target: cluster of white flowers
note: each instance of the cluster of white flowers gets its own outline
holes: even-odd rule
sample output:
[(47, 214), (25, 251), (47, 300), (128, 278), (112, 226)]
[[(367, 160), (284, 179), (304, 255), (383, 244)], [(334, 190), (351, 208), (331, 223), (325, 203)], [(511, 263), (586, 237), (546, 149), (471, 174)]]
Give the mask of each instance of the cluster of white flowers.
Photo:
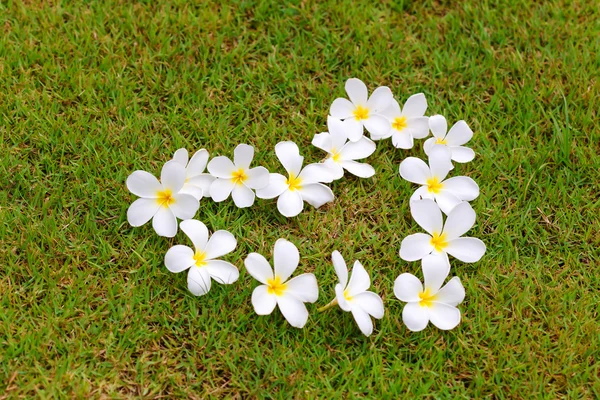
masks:
[[(375, 140), (390, 138), (395, 148), (412, 149), (415, 139), (424, 139), (432, 132), (434, 137), (424, 142), (424, 151), (429, 157), (429, 165), (414, 157), (407, 158), (400, 164), (400, 176), (421, 186), (410, 198), (411, 213), (419, 225), (430, 234), (412, 234), (402, 241), (400, 256), (407, 261), (422, 260), (425, 289), (414, 275), (402, 274), (395, 281), (394, 292), (399, 299), (408, 302), (403, 311), (403, 320), (411, 331), (423, 330), (429, 320), (440, 329), (452, 329), (460, 320), (460, 313), (456, 306), (464, 299), (464, 289), (456, 276), (442, 287), (450, 268), (447, 253), (467, 263), (479, 260), (485, 251), (485, 245), (479, 239), (459, 237), (474, 225), (475, 214), (468, 202), (478, 196), (479, 188), (472, 179), (465, 177), (445, 178), (453, 166), (451, 161), (466, 162), (473, 159), (475, 152), (463, 146), (473, 135), (464, 121), (457, 122), (447, 134), (446, 120), (441, 116), (426, 117), (427, 102), (423, 94), (412, 95), (401, 108), (388, 87), (378, 87), (369, 98), (367, 88), (361, 80), (348, 79), (345, 86), (349, 99), (338, 98), (332, 103), (327, 121), (328, 131), (314, 135), (311, 143), (328, 154), (324, 161), (303, 166), (304, 160), (295, 142), (285, 141), (275, 145), (275, 152), (288, 176), (270, 172), (264, 167), (250, 167), (254, 156), (254, 147), (242, 143), (234, 149), (233, 161), (222, 155), (209, 160), (209, 152), (202, 148), (189, 159), (187, 149), (179, 149), (162, 168), (160, 180), (146, 171), (135, 171), (127, 179), (128, 190), (139, 197), (127, 210), (128, 222), (135, 227), (143, 225), (152, 219), (152, 225), (158, 236), (175, 237), (179, 226), (194, 246), (176, 245), (167, 250), (164, 262), (169, 271), (176, 273), (188, 270), (188, 289), (197, 297), (209, 292), (212, 280), (222, 284), (232, 284), (239, 279), (238, 267), (219, 258), (235, 250), (238, 241), (230, 232), (219, 230), (210, 235), (204, 223), (193, 219), (204, 197), (219, 203), (231, 197), (238, 208), (252, 207), (256, 199), (277, 199), (277, 209), (286, 217), (298, 216), (306, 202), (316, 208), (334, 200), (334, 193), (324, 184), (342, 178), (346, 172), (361, 178), (371, 178), (376, 169), (360, 161), (375, 153)], [(271, 314), (277, 305), (285, 319), (294, 327), (302, 328), (309, 318), (305, 303), (316, 303), (319, 294), (317, 280), (313, 274), (305, 273), (289, 279), (299, 265), (300, 255), (295, 244), (280, 238), (274, 245), (273, 269), (263, 255), (251, 252), (244, 261), (248, 273), (262, 284), (252, 292), (252, 304), (257, 315)], [(351, 312), (362, 333), (368, 337), (373, 331), (372, 317), (380, 320), (384, 314), (383, 300), (368, 288), (372, 285), (369, 275), (358, 259), (354, 264), (350, 279), (345, 261), (339, 251), (333, 251), (332, 260), (339, 282), (335, 287), (335, 298), (320, 311), (338, 304), (343, 311)], [(371, 134), (371, 140), (363, 135), (365, 129)], [(448, 216), (442, 224), (442, 212)]]

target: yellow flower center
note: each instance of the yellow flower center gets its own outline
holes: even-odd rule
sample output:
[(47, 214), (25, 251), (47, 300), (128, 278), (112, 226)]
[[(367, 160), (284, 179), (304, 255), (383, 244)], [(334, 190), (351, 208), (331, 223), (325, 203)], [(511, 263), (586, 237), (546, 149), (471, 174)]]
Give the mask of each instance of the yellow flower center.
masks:
[(340, 152), (339, 152), (334, 149), (332, 149), (331, 153), (331, 157), (333, 161), (337, 163), (339, 162), (341, 157)]
[(290, 174), (288, 179), (286, 181), (287, 186), (288, 184), (289, 190), (295, 191), (293, 190), (298, 190), (302, 187), (301, 182), (302, 184), (302, 179), (298, 177), (297, 178), (294, 174)]
[(443, 234), (439, 234), (435, 231), (434, 234), (430, 242), (437, 252), (442, 252), (448, 245), (448, 243), (446, 239), (446, 234), (442, 233)]
[(349, 295), (347, 288), (346, 290), (344, 290), (343, 294), (345, 299), (347, 300), (345, 301), (350, 301), (354, 298), (353, 297)]
[(422, 307), (431, 307), (436, 298), (436, 294), (431, 294), (431, 292), (429, 289), (425, 289), (424, 291), (419, 293), (419, 298), (421, 299), (418, 304)]
[(206, 265), (208, 263), (205, 261), (206, 257), (206, 253), (198, 250), (199, 251), (196, 251), (193, 257), (196, 266), (198, 267), (202, 267)]
[(268, 279), (267, 282), (267, 290), (269, 294), (276, 294), (274, 295), (279, 296), (283, 295), (287, 287), (287, 284), (281, 282), (280, 276), (276, 276), (272, 279)]
[(353, 113), (356, 120), (363, 120), (368, 119), (369, 115), (369, 109), (361, 106), (357, 106)]
[(445, 138), (437, 138), (435, 144), (443, 144), (443, 145), (447, 144), (447, 142)]
[(427, 179), (426, 184), (427, 184), (427, 188), (430, 193), (433, 193), (438, 194), (441, 190), (443, 187), (443, 185), (436, 176), (431, 178)]
[(241, 184), (248, 179), (248, 176), (243, 168), (240, 168), (232, 174), (232, 176), (231, 180), (236, 184)]
[(398, 130), (396, 131), (401, 131), (407, 127), (407, 120), (405, 116), (400, 116), (402, 117), (396, 117), (393, 122), (392, 125), (393, 129)]
[(166, 190), (157, 192), (157, 198), (156, 200), (158, 204), (162, 207), (167, 207), (175, 202), (175, 200), (170, 189), (164, 189)]

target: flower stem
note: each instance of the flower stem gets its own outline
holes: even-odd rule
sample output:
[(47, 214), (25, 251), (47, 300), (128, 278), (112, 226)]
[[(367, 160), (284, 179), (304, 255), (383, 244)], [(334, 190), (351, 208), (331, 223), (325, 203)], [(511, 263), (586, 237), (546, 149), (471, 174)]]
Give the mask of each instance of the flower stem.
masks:
[(337, 298), (334, 298), (331, 302), (326, 305), (322, 307), (317, 310), (318, 312), (322, 312), (327, 310), (332, 307), (338, 304)]

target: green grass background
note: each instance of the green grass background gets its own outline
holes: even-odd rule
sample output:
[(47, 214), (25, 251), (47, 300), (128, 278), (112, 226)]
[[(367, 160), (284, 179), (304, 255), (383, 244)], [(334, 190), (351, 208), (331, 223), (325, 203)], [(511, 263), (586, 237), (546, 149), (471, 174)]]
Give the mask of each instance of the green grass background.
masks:
[[(598, 110), (600, 53), (600, 13), (594, 1), (417, 1), (413, 2), (295, 1), (193, 2), (176, 0), (134, 2), (4, 1), (0, 4), (0, 292), (0, 398), (126, 397), (259, 398), (596, 398), (600, 396), (599, 150)], [(402, 238), (420, 230), (408, 212), (408, 199), (415, 187), (398, 176), (398, 164), (407, 156), (424, 157), (421, 140), (410, 152), (396, 149), (383, 141), (369, 160), (378, 172), (373, 179), (345, 178), (332, 184), (336, 201), (318, 210), (309, 208), (294, 220), (278, 214), (274, 201), (258, 200), (251, 209), (237, 209), (231, 200), (218, 204), (203, 200), (197, 217), (212, 230), (229, 229), (239, 240), (235, 252), (226, 257), (241, 269), (240, 281), (230, 286), (214, 285), (209, 295), (197, 299), (187, 292), (185, 274), (169, 274), (162, 261), (169, 246), (187, 241), (181, 232), (174, 240), (158, 237), (149, 225), (134, 229), (126, 222), (126, 210), (135, 197), (126, 191), (125, 180), (137, 168), (157, 174), (178, 147), (230, 156), (238, 142), (256, 146), (255, 163), (282, 173), (273, 146), (284, 139), (297, 142), (310, 163), (324, 155), (310, 144), (313, 134), (325, 130), (330, 102), (344, 95), (343, 84), (350, 77), (358, 77), (370, 86), (389, 85), (401, 102), (416, 92), (426, 93), (430, 114), (443, 113), (451, 123), (464, 118), (476, 133), (470, 144), (478, 154), (472, 163), (457, 166), (454, 173), (475, 178), (482, 194), (472, 203), (479, 217), (470, 235), (483, 239), (489, 250), (478, 264), (451, 263), (467, 289), (461, 325), (448, 333), (431, 327), (420, 333), (409, 333), (401, 321), (402, 303), (393, 297), (393, 281), (402, 271), (420, 275), (420, 263), (407, 263), (397, 256)], [(256, 283), (243, 269), (243, 259), (253, 250), (271, 258), (273, 243), (282, 236), (301, 248), (300, 272), (315, 272), (320, 284), (320, 295), (303, 330), (290, 327), (278, 312), (260, 318), (254, 314), (249, 298)], [(386, 314), (370, 338), (363, 337), (349, 314), (333, 309), (319, 315), (315, 309), (331, 300), (336, 279), (329, 257), (337, 248), (349, 263), (359, 258), (371, 274), (375, 289), (384, 299)]]

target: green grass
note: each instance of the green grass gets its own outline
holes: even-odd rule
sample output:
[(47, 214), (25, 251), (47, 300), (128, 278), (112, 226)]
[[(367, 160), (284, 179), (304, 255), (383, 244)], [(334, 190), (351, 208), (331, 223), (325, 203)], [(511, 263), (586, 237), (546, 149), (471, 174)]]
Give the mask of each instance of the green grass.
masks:
[[(558, 1), (363, 2), (250, 1), (226, 5), (175, 0), (156, 2), (2, 2), (0, 6), (0, 187), (0, 398), (124, 397), (349, 398), (599, 398), (600, 231), (598, 98), (600, 94), (600, 13), (594, 2)], [(308, 161), (318, 161), (323, 154), (309, 144), (314, 133), (326, 130), (326, 115), (333, 98), (342, 96), (346, 78), (360, 77), (371, 88), (388, 84), (402, 103), (411, 94), (424, 91), (429, 101), (428, 114), (443, 113), (451, 123), (464, 118), (476, 133), (471, 143), (478, 155), (471, 164), (457, 166), (454, 174), (469, 175), (479, 183), (482, 195), (472, 203), (479, 217), (470, 235), (483, 239), (489, 250), (475, 265), (453, 261), (453, 272), (462, 279), (468, 296), (462, 305), (463, 323), (448, 333), (431, 327), (420, 333), (409, 333), (401, 321), (402, 303), (393, 297), (393, 281), (402, 271), (420, 275), (420, 264), (403, 262), (397, 254), (402, 238), (420, 230), (408, 212), (408, 197), (415, 187), (398, 177), (398, 164), (409, 155), (423, 156), (421, 142), (411, 151), (396, 150), (386, 140), (369, 160), (378, 173), (370, 180), (347, 178), (331, 184), (337, 199), (320, 210), (308, 209), (293, 220), (280, 216), (273, 201), (258, 200), (251, 209), (237, 209), (231, 200), (218, 204), (203, 200), (197, 217), (212, 230), (229, 229), (238, 239), (238, 248), (226, 258), (241, 268), (240, 280), (232, 286), (214, 285), (209, 295), (197, 299), (187, 292), (185, 274), (169, 274), (162, 261), (171, 244), (187, 242), (182, 232), (173, 240), (158, 237), (149, 226), (130, 228), (125, 212), (135, 197), (126, 191), (125, 178), (137, 168), (158, 174), (162, 165), (180, 147), (230, 156), (238, 142), (257, 146), (256, 164), (282, 172), (273, 150), (277, 141), (297, 141)], [(278, 237), (293, 241), (301, 250), (300, 271), (314, 271), (320, 283), (320, 296), (303, 331), (290, 327), (279, 313), (257, 318), (249, 300), (256, 283), (243, 269), (243, 258), (253, 250), (269, 257)], [(331, 300), (336, 279), (329, 256), (337, 248), (349, 262), (359, 258), (373, 277), (375, 289), (384, 299), (386, 314), (371, 338), (362, 337), (350, 314), (334, 309), (318, 315), (315, 309)]]

